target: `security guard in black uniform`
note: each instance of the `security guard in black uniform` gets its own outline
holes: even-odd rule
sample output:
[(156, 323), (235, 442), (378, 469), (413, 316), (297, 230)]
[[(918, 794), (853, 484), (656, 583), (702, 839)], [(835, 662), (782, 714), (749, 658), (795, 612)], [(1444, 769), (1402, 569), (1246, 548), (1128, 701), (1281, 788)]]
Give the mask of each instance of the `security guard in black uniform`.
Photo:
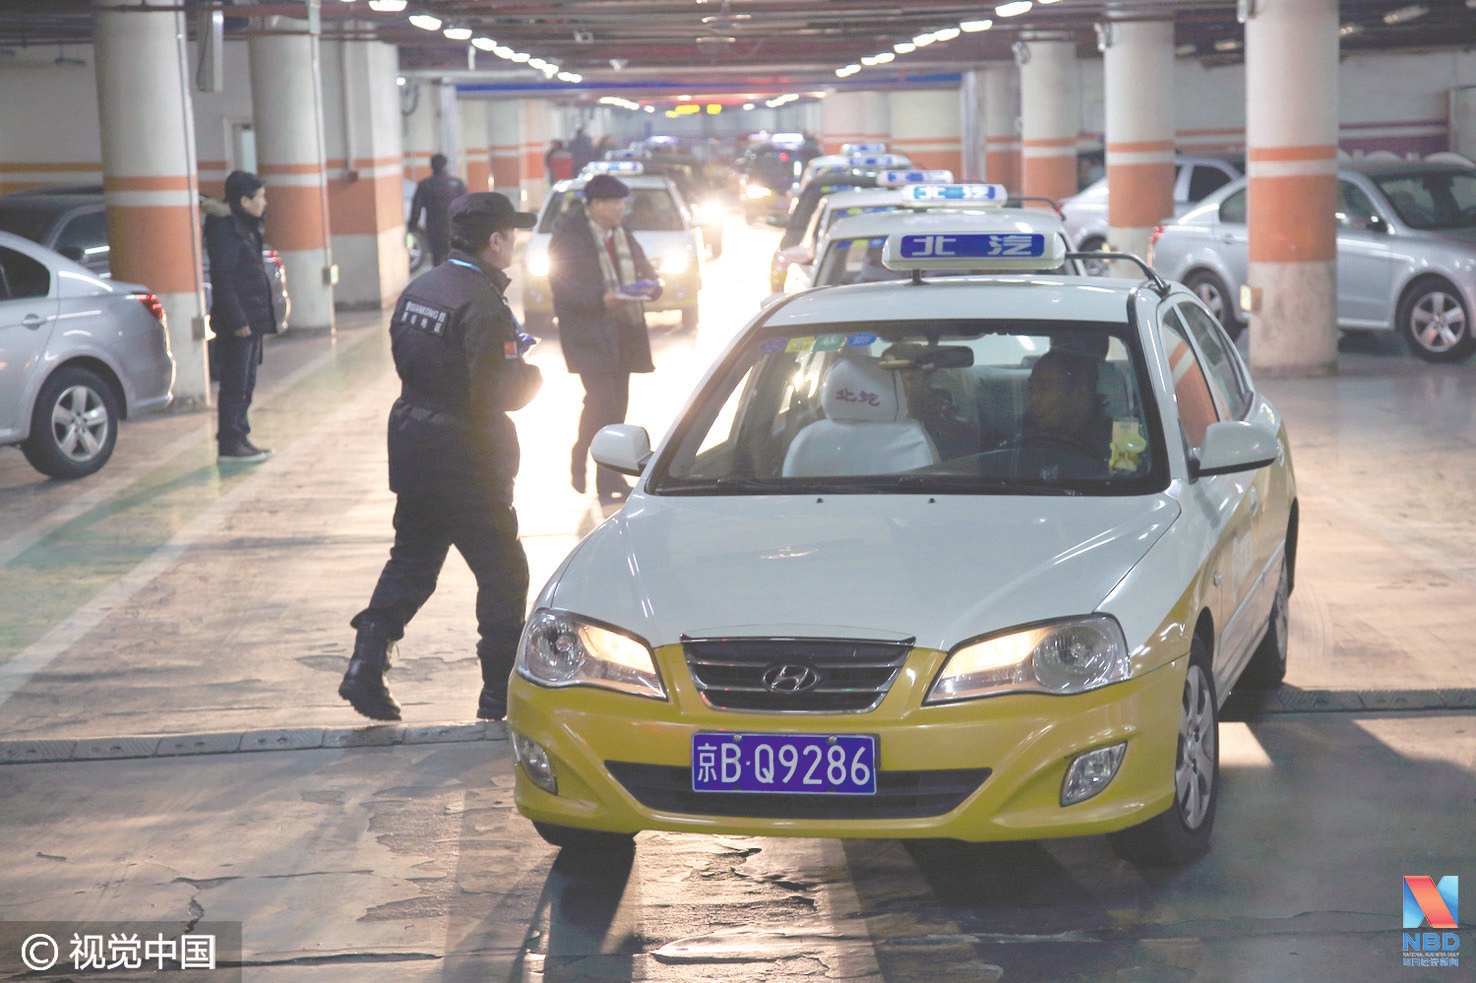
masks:
[(519, 327), (504, 298), (517, 229), (532, 229), (537, 216), (519, 211), (500, 193), (480, 192), (462, 196), (450, 204), (452, 248), (448, 262), (415, 279), (399, 298), (390, 327), (393, 356), (403, 387), (388, 416), (389, 487), (397, 496), (394, 545), (367, 608), (351, 619), (357, 633), (354, 654), (338, 691), (359, 713), (376, 720), (399, 720), (402, 713), (384, 683), (390, 647), (403, 636), (405, 626), (433, 592), (450, 546), (457, 547), (477, 580), (478, 653), (483, 681), (477, 717), (496, 721), (505, 715), (507, 686), (524, 620), (530, 575), (511, 501), (520, 452), (515, 427), (506, 414), (529, 403), (541, 386), (541, 371), (523, 361)]

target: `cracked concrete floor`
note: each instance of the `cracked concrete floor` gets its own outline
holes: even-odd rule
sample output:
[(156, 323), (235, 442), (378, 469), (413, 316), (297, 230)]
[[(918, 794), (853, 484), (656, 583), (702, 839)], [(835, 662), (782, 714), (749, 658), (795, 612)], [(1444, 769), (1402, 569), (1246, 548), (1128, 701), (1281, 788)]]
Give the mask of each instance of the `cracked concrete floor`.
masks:
[[(241, 921), (246, 981), (532, 981), (1144, 981), (1348, 983), (1471, 979), (1471, 970), (1401, 967), (1400, 876), (1475, 873), (1476, 715), (1469, 711), (1265, 713), (1239, 706), (1222, 730), (1224, 786), (1212, 854), (1178, 873), (1142, 872), (1118, 860), (1101, 839), (994, 845), (640, 835), (633, 859), (587, 870), (559, 858), (512, 809), (506, 742), (338, 748), (0, 767), (0, 919)], [(207, 417), (182, 413), (129, 422), (110, 466), (90, 482), (41, 482), (12, 449), (0, 451), (0, 740), (203, 734), (263, 728), (341, 728), (362, 723), (333, 694), (351, 639), (345, 622), (367, 595), (388, 548), (392, 499), (384, 490), (383, 413), (395, 390), (378, 315), (344, 317), (337, 340), (286, 337), (269, 350), (253, 421), (279, 456), (261, 468), (229, 474), (214, 467)], [(1476, 626), (1476, 376), (1469, 367), (1427, 367), (1378, 339), (1348, 343), (1337, 378), (1267, 383), (1290, 423), (1304, 517), (1288, 686), (1306, 692), (1397, 690), (1431, 694), (1476, 687), (1467, 651)], [(601, 516), (563, 477), (579, 397), (552, 341), (534, 350), (550, 381), (534, 413), (518, 419), (525, 450), (518, 506), (537, 583)], [(774, 231), (733, 227), (724, 259), (708, 268), (703, 323), (696, 339), (657, 328), (657, 374), (634, 380), (631, 420), (661, 431), (680, 397), (759, 298)], [(465, 721), (475, 697), (471, 575), (453, 560), (436, 595), (410, 628), (392, 681), (412, 725)], [(19, 976), (13, 956), (0, 951), (0, 980)]]

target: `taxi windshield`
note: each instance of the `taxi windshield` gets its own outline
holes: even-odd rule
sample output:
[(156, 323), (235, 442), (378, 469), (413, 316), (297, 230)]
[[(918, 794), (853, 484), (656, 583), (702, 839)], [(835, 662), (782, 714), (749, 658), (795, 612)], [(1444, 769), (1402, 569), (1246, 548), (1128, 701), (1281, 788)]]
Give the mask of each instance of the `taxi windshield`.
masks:
[[(621, 223), (630, 231), (682, 231), (686, 226), (680, 205), (666, 187), (634, 187), (626, 201), (625, 212)], [(537, 231), (551, 233), (560, 218), (583, 202), (582, 194), (576, 191), (566, 190), (557, 193), (545, 209)]]
[(646, 489), (655, 494), (739, 494), (882, 493), (1057, 495), (1128, 495), (1161, 490), (1167, 484), (1167, 464), (1140, 350), (1126, 324), (1065, 321), (1006, 322), (969, 320), (807, 326), (802, 334), (757, 335), (731, 354), (681, 422), (652, 472)]

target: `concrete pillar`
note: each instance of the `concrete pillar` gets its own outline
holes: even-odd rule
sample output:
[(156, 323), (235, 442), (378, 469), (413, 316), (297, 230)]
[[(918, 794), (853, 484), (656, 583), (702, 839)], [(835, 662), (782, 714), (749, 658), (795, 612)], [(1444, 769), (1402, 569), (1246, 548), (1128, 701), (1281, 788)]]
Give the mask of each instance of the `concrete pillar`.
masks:
[(458, 107), (460, 123), (462, 174), (469, 191), (474, 192), (491, 190), (491, 176), (488, 149), (487, 126), (487, 102), (477, 99), (459, 100)]
[(1174, 28), (1171, 20), (1109, 22), (1103, 25), (1106, 110), (1106, 162), (1109, 185), (1109, 241), (1115, 249), (1146, 257), (1152, 230), (1159, 221), (1173, 214), (1174, 150), (1173, 84), (1174, 80)]
[(407, 100), (411, 111), (403, 117), (404, 175), (410, 181), (417, 182), (431, 175), (430, 159), (434, 154), (443, 152), (441, 118), (441, 83), (423, 79), (407, 80), (410, 91)]
[(879, 91), (861, 93), (863, 141), (885, 143), (889, 141), (891, 133), (891, 122), (890, 105), (887, 93)]
[(963, 71), (961, 82), (960, 96), (961, 172), (955, 175), (960, 181), (975, 182), (980, 180), (984, 164), (984, 96), (982, 72), (976, 69)]
[[(398, 67), (397, 48), (369, 41), (331, 41), (323, 43), (326, 162), (332, 253), (341, 273), (333, 295), (339, 309), (377, 309), (393, 302), (408, 280), (399, 89), (395, 83)], [(295, 283), (288, 284), (296, 297)]]
[(843, 145), (865, 142), (865, 94), (857, 92), (838, 92), (830, 95), (821, 103), (821, 133), (820, 141), (825, 154), (839, 154)]
[(900, 90), (887, 93), (888, 113), (891, 123), (889, 147), (892, 152), (908, 155), (916, 167), (927, 169), (948, 169), (957, 179), (963, 172), (960, 96), (958, 88), (928, 90)]
[(114, 13), (108, 8), (128, 6), (131, 0), (103, 0), (97, 12), (95, 30), (97, 95), (111, 268), (114, 279), (147, 285), (158, 296), (166, 312), (171, 348), (176, 360), (175, 398), (187, 404), (208, 405), (209, 397), (202, 281), (202, 250), (192, 110), (187, 87), (179, 80), (190, 77), (192, 66), (187, 54), (185, 15), (176, 12)]
[(1337, 0), (1300, 0), (1296, 3), (1261, 3), (1245, 24), (1248, 192), (1248, 281), (1251, 303), (1249, 322), (1251, 367), (1266, 375), (1301, 376), (1333, 373), (1337, 359), (1336, 298), (1336, 178), (1338, 119), (1339, 10)]
[(1076, 62), (1075, 40), (1031, 39), (1019, 50), (1023, 169), (1021, 191), (1024, 195), (1049, 197), (1058, 201), (1077, 192), (1076, 145), (1079, 128), (1079, 80)]
[(265, 18), (264, 31), (250, 39), (253, 110), (259, 174), (267, 186), (266, 238), (281, 256), (292, 301), (292, 330), (333, 331), (334, 322), (333, 263), (329, 235), (329, 213), (325, 169), (326, 158), (319, 40), (305, 21), (276, 16)]
[(544, 160), (548, 145), (543, 126), (543, 102), (538, 100), (523, 100), (519, 102), (520, 116), (519, 138), (520, 152), (520, 173), (524, 207), (530, 209), (539, 207), (545, 198), (547, 190), (547, 180)]
[(983, 178), (990, 183), (1003, 185), (1012, 193), (1021, 193), (1021, 158), (1019, 74), (1014, 63), (996, 62), (983, 66), (984, 127), (985, 159)]
[(521, 162), (520, 158), (521, 124), (520, 102), (505, 100), (492, 100), (481, 104), (485, 106), (491, 188), (505, 194), (517, 204), (521, 203)]

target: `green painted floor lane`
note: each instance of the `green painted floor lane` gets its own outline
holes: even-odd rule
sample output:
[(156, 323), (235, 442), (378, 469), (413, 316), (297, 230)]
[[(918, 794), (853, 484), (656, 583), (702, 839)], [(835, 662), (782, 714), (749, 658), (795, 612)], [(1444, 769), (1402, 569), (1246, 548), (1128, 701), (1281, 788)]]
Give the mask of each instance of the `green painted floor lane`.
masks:
[[(253, 475), (255, 465), (217, 465), (213, 435), (214, 417), (201, 414), (200, 438), (194, 445), (174, 454), (114, 496), (69, 521), (0, 568), (0, 594), (6, 614), (0, 620), (0, 666), (31, 645), (169, 541), (181, 529)], [(332, 346), (332, 355), (304, 376), (251, 408), (254, 437), (278, 451), (288, 448), (391, 368), (387, 334), (375, 329), (364, 329), (352, 337), (321, 341)]]

